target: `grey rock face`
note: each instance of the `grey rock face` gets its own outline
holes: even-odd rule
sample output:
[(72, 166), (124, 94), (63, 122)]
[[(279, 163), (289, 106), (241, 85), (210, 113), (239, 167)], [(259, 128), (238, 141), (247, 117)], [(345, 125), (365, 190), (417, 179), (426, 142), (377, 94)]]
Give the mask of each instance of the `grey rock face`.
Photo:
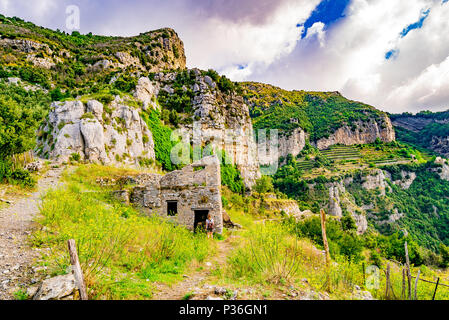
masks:
[(354, 131), (348, 126), (341, 127), (328, 138), (324, 138), (317, 141), (316, 145), (318, 149), (322, 150), (326, 149), (335, 144), (349, 145), (374, 143), (378, 137), (382, 142), (391, 142), (395, 140), (395, 133), (390, 119), (388, 116), (384, 115), (381, 120), (377, 121), (373, 119), (368, 122), (363, 122), (359, 121), (355, 123), (357, 129)]
[(337, 217), (342, 217), (342, 209), (340, 205), (340, 196), (339, 187), (337, 186), (331, 186), (329, 189), (329, 215), (331, 215)]
[(63, 103), (53, 103), (48, 119), (41, 129), (41, 133), (38, 139), (38, 152), (54, 160), (66, 161), (75, 154), (79, 155), (81, 160), (106, 164), (116, 164), (121, 163), (136, 164), (139, 158), (155, 159), (153, 136), (145, 122), (140, 117), (139, 112), (118, 99), (112, 102), (108, 107), (108, 113), (100, 102), (92, 100), (85, 105), (80, 101), (71, 101)]
[(363, 182), (362, 187), (367, 190), (371, 190), (378, 189), (380, 190), (381, 195), (385, 196), (386, 192), (386, 188), (390, 188), (386, 182), (386, 177), (383, 171), (379, 169), (378, 169), (374, 171), (372, 175), (368, 175), (363, 178)]
[(86, 160), (93, 162), (100, 162), (104, 163), (107, 162), (107, 155), (105, 150), (103, 126), (101, 124), (97, 119), (93, 120), (83, 119), (80, 123), (80, 129), (82, 136), (84, 139), (84, 153)]

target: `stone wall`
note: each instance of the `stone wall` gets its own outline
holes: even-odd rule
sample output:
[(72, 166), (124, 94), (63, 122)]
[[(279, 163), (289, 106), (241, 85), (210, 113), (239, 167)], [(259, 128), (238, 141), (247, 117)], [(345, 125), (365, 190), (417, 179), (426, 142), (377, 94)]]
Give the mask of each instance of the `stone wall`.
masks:
[[(157, 214), (163, 217), (170, 219), (179, 224), (185, 226), (190, 230), (194, 231), (195, 215), (195, 210), (207, 210), (212, 216), (215, 222), (216, 232), (221, 234), (223, 230), (223, 214), (221, 194), (221, 181), (220, 164), (217, 156), (209, 156), (191, 165), (185, 167), (181, 170), (171, 172), (163, 176), (155, 174), (151, 174), (141, 175), (137, 180), (138, 186), (133, 189), (130, 195), (130, 202), (141, 207), (144, 212), (148, 214)], [(168, 209), (168, 202), (177, 201), (178, 212), (176, 216), (169, 216)]]

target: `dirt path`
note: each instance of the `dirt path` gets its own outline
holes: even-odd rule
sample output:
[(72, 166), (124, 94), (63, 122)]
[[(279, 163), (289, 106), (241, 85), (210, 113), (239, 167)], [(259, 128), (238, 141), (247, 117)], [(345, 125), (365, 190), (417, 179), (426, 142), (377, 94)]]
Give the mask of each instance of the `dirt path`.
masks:
[(64, 168), (53, 168), (44, 174), (38, 183), (38, 190), (29, 197), (16, 200), (6, 208), (0, 210), (0, 300), (9, 300), (14, 299), (14, 292), (23, 286), (33, 282), (32, 278), (34, 273), (31, 267), (34, 260), (39, 257), (39, 252), (31, 248), (28, 241), (28, 237), (35, 226), (34, 219), (39, 212), (39, 207), (41, 195), (51, 188), (58, 186), (60, 178)]
[(184, 280), (172, 286), (161, 284), (157, 285), (157, 293), (154, 294), (153, 299), (156, 300), (181, 300), (188, 294), (194, 293), (192, 300), (203, 300), (210, 296), (212, 296), (214, 292), (214, 287), (207, 282), (216, 266), (225, 265), (227, 258), (234, 248), (229, 241), (228, 239), (219, 243), (218, 244), (218, 253), (211, 259), (207, 260), (202, 264), (203, 270), (194, 272), (193, 274), (186, 275)]

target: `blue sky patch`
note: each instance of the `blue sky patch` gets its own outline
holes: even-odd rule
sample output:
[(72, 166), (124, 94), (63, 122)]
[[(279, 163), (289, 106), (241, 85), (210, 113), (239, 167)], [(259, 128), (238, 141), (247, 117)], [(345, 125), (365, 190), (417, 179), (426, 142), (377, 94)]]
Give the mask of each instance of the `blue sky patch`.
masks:
[(385, 59), (388, 60), (392, 59), (396, 57), (398, 53), (398, 50), (393, 49), (389, 51), (385, 54)]
[[(414, 23), (409, 25), (405, 28), (404, 28), (400, 34), (401, 38), (405, 37), (409, 32), (415, 29), (419, 29), (422, 28), (424, 22), (428, 16), (430, 12), (430, 8), (426, 10), (421, 12), (421, 13), (420, 17), (418, 21)], [(449, 0), (445, 0), (447, 1)]]
[(321, 22), (325, 24), (325, 29), (327, 29), (334, 23), (345, 16), (344, 14), (347, 7), (350, 4), (351, 0), (322, 0), (309, 17), (304, 24), (298, 24), (297, 27), (305, 26), (301, 36), (304, 39), (307, 35), (308, 30), (315, 22)]

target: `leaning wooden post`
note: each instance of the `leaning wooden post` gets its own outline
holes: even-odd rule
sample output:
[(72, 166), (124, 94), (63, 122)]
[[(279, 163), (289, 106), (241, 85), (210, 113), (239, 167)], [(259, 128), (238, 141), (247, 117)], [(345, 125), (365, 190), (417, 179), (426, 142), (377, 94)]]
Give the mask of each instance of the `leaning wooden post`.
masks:
[(414, 300), (417, 300), (417, 289), (419, 281), (420, 274), (420, 270), (418, 270), (418, 274), (417, 274), (415, 282), (414, 295)]
[(439, 283), (440, 282), (440, 278), (438, 278), (434, 292), (432, 300), (435, 300), (436, 295)]
[(388, 301), (390, 298), (390, 265), (388, 262), (386, 272), (386, 288), (385, 297)]
[(411, 277), (410, 264), (408, 250), (408, 246), (407, 242), (406, 241), (404, 246), (405, 246), (406, 264), (407, 271), (408, 285), (408, 299), (411, 300), (412, 295), (411, 280), (412, 282)]
[(326, 267), (327, 271), (327, 286), (329, 292), (331, 288), (330, 279), (330, 273), (331, 259), (329, 249), (326, 232), (326, 214), (325, 212), (322, 208), (320, 212), (321, 220), (322, 234), (324, 250), (325, 250)]
[(77, 251), (76, 246), (75, 240), (71, 239), (72, 240), (68, 240), (68, 246), (72, 268), (72, 270), (80, 292), (81, 300), (88, 300), (87, 290), (86, 289), (84, 281), (84, 278), (80, 264)]
[(365, 262), (362, 263), (363, 280), (363, 285), (366, 286), (366, 269)]
[(404, 301), (406, 298), (406, 270), (404, 267), (402, 270), (402, 292), (401, 296)]

